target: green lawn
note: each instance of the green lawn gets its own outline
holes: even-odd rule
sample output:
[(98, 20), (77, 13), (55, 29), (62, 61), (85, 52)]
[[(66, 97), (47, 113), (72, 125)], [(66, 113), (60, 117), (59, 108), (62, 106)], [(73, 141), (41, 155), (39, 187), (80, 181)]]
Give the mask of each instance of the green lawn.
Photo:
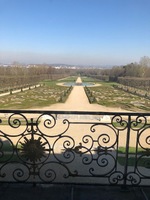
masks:
[[(128, 158), (128, 166), (135, 166), (136, 162), (137, 162), (137, 166), (145, 167), (146, 168), (150, 168), (150, 158), (147, 158), (143, 157), (145, 158), (140, 158), (138, 161), (138, 163), (137, 160), (134, 158), (136, 157), (132, 157)], [(118, 160), (119, 164), (123, 166), (125, 166), (126, 162), (125, 164), (125, 157), (120, 157), (119, 155)]]
[(58, 80), (58, 82), (75, 82), (77, 80), (78, 76), (71, 76), (67, 77), (63, 79)]

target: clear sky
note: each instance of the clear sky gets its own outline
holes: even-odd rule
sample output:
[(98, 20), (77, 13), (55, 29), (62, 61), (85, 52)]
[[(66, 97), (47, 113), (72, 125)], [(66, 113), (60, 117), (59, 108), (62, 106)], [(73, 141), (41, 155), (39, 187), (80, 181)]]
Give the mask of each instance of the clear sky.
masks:
[(133, 62), (139, 62), (140, 58), (144, 56), (150, 56), (150, 0), (0, 0), (0, 63), (7, 63), (15, 61), (27, 63), (55, 63), (91, 65), (118, 65), (127, 64)]

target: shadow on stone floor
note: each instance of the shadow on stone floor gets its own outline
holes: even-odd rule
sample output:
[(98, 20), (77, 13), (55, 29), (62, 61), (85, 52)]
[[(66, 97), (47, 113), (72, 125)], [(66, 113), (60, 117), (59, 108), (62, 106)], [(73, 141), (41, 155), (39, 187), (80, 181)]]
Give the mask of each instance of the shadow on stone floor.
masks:
[[(117, 186), (104, 186), (72, 185), (39, 185), (35, 187), (31, 185), (27, 184), (28, 185), (22, 184), (1, 184), (0, 187), (0, 200), (93, 200), (142, 200), (146, 200), (146, 198), (150, 193), (148, 188), (142, 190), (141, 188), (135, 187), (137, 188), (129, 187), (129, 188), (125, 190), (121, 189), (121, 187)], [(147, 193), (143, 193), (143, 190), (147, 191), (145, 192)], [(144, 194), (148, 195), (145, 198)]]

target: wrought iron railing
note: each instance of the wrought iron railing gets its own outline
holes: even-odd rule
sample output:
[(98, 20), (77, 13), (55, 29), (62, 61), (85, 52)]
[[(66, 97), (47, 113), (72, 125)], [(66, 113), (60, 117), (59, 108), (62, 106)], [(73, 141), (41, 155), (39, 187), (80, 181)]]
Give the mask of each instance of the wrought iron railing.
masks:
[(0, 182), (43, 183), (62, 183), (99, 184), (106, 185), (110, 184), (115, 185), (150, 185), (150, 113), (124, 113), (92, 112), (46, 111), (8, 110), (0, 110)]

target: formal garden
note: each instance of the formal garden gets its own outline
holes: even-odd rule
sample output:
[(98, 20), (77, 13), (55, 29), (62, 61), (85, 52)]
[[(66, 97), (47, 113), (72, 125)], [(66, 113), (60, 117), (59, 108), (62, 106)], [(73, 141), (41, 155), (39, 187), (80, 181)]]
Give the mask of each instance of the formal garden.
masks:
[[(38, 82), (38, 87), (35, 87), (37, 80), (32, 83), (32, 87), (29, 85), (25, 85), (19, 90), (21, 91), (16, 94), (12, 88), (9, 90), (10, 94), (5, 96), (1, 96), (0, 99), (1, 109), (24, 109), (49, 106), (49, 105), (57, 103), (64, 103), (68, 97), (72, 89), (72, 86), (64, 86), (63, 83), (75, 83), (78, 76), (67, 76), (64, 78), (58, 79), (56, 80), (46, 79), (42, 81)], [(104, 106), (123, 109), (137, 112), (144, 111), (150, 111), (150, 104), (149, 99), (148, 92), (140, 89), (139, 90), (132, 87), (128, 87), (118, 83), (99, 80), (98, 79), (82, 76), (83, 83), (90, 83), (94, 85), (92, 87), (86, 86), (84, 88), (90, 103), (96, 103)], [(24, 87), (28, 87), (28, 90), (24, 90)], [(7, 92), (6, 90), (2, 92)]]

